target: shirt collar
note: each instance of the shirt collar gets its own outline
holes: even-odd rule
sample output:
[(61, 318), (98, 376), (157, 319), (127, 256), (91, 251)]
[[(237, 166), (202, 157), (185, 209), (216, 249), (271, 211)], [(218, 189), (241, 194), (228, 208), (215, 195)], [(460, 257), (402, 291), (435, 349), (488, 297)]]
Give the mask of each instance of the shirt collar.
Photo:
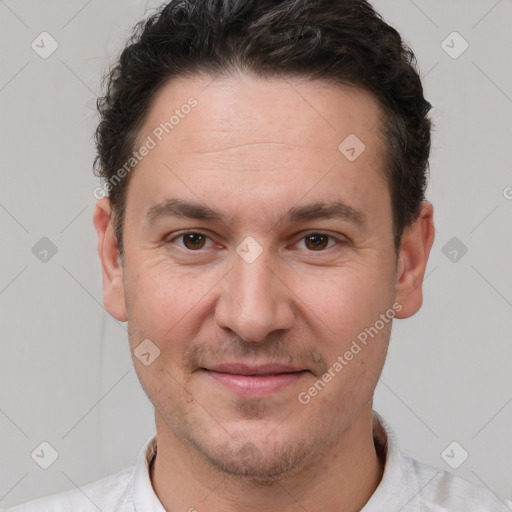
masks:
[(156, 436), (154, 433), (145, 443), (142, 449), (140, 450), (131, 483), (133, 501), (136, 512), (166, 512), (153, 489), (150, 477), (150, 465), (157, 451), (157, 443)]
[(396, 435), (390, 426), (379, 413), (373, 410), (373, 430), (375, 447), (385, 453), (385, 462), (383, 475), (378, 486), (361, 512), (380, 512), (384, 510), (401, 510), (405, 512), (418, 512), (423, 509), (416, 498), (421, 490), (416, 473), (411, 465), (411, 461), (400, 452), (399, 446)]
[[(395, 433), (379, 413), (373, 410), (373, 435), (376, 448), (383, 456), (385, 460), (383, 476), (377, 488), (361, 511), (362, 512), (377, 512), (396, 507), (400, 502), (404, 507), (419, 491), (419, 484), (412, 474), (405, 469), (403, 457), (400, 452)], [(136, 512), (166, 512), (155, 493), (151, 483), (149, 469), (151, 463), (157, 451), (156, 435), (154, 433), (146, 442), (139, 453), (131, 484), (133, 500)]]

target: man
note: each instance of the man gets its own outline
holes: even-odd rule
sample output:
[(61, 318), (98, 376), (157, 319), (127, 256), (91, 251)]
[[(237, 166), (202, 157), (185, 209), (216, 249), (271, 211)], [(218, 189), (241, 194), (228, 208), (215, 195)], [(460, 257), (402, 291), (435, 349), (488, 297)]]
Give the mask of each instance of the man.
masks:
[(412, 53), (364, 0), (252, 0), (236, 1), (176, 0), (143, 23), (109, 75), (107, 94), (99, 103), (101, 121), (97, 131), (97, 169), (105, 184), (94, 211), (106, 309), (119, 321), (128, 321), (130, 346), (138, 378), (155, 408), (156, 435), (143, 447), (136, 466), (82, 488), (35, 501), (12, 510), (90, 511), (335, 511), (506, 510), (510, 503), (453, 475), (402, 456), (390, 426), (372, 408), (373, 393), (384, 364), (393, 320), (413, 316), (421, 307), (423, 278), (434, 236), (433, 207), (424, 198), (430, 145), (429, 103), (425, 100)]

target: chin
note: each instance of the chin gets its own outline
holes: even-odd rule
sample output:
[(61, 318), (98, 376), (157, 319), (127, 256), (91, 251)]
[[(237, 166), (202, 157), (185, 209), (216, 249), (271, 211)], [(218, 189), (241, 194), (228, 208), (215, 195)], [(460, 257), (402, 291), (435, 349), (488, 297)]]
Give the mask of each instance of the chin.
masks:
[(193, 439), (190, 435), (188, 440), (208, 463), (218, 471), (224, 474), (237, 477), (248, 482), (257, 483), (267, 485), (306, 470), (313, 461), (313, 456), (320, 448), (313, 444), (309, 445), (304, 439), (300, 440), (290, 436), (269, 442), (268, 432), (263, 433), (260, 429), (244, 429), (244, 433), (233, 436), (225, 435), (223, 441), (219, 443), (220, 435), (210, 439)]

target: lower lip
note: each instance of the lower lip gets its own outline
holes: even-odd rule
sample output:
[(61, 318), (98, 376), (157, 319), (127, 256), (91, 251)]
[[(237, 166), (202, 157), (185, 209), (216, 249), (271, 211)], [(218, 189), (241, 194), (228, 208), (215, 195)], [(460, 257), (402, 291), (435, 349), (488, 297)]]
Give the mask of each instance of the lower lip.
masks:
[(207, 370), (203, 370), (205, 373), (230, 390), (247, 397), (262, 397), (270, 395), (296, 383), (308, 372), (304, 371), (267, 375), (243, 375), (226, 373)]

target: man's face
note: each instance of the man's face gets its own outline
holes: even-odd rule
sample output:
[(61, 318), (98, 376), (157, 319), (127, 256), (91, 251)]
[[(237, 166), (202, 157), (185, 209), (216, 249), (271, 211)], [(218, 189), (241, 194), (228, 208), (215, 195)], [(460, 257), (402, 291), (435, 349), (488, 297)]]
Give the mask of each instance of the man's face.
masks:
[[(160, 349), (160, 356), (147, 366), (134, 356), (134, 364), (142, 386), (155, 407), (158, 433), (186, 444), (217, 467), (237, 474), (274, 475), (314, 460), (331, 443), (337, 440), (362, 411), (371, 411), (371, 399), (384, 362), (392, 322), (376, 322), (393, 307), (396, 297), (396, 257), (393, 243), (391, 197), (383, 173), (382, 141), (378, 129), (380, 109), (372, 96), (360, 90), (283, 79), (271, 81), (242, 75), (229, 78), (188, 78), (170, 82), (154, 98), (139, 139), (143, 144), (149, 135), (156, 143), (134, 171), (128, 188), (124, 235), (123, 291), (107, 306), (120, 321), (128, 319), (131, 353), (147, 338)], [(165, 215), (165, 208), (150, 209), (168, 200), (186, 201), (215, 212), (219, 218), (199, 218), (191, 207), (186, 215)], [(154, 131), (192, 96), (197, 102), (196, 107), (181, 109), (180, 119), (169, 133)], [(318, 216), (319, 207), (338, 203), (344, 204), (331, 217)], [(369, 327), (374, 329), (359, 352), (352, 343)], [(315, 392), (307, 391), (331, 368), (331, 379)], [(340, 355), (344, 362), (341, 371), (335, 364)], [(365, 144), (364, 152), (355, 142), (354, 136)], [(349, 136), (348, 147), (337, 148)], [(353, 359), (343, 357), (352, 347)]]

